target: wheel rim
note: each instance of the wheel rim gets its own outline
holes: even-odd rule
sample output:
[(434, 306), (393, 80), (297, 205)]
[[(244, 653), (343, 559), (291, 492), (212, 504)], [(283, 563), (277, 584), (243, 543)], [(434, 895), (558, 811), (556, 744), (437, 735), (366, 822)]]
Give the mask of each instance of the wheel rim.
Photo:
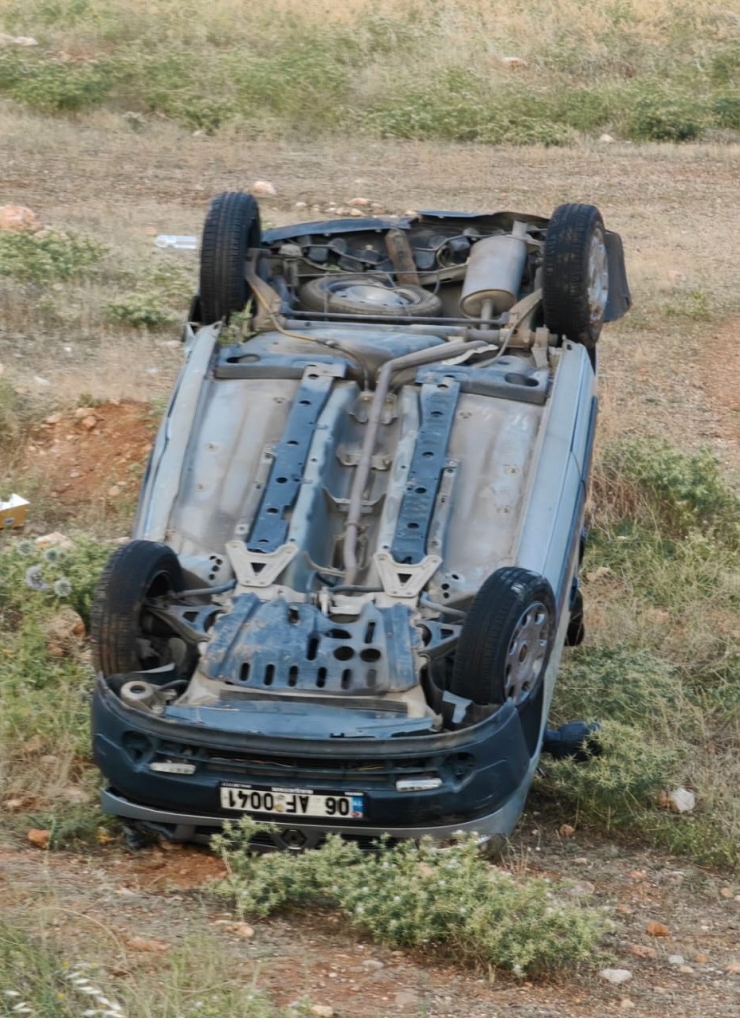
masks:
[(603, 232), (598, 228), (593, 232), (589, 254), (588, 277), (588, 300), (590, 321), (592, 325), (600, 324), (603, 320), (607, 302), (609, 281), (608, 272), (608, 262), (605, 242)]
[(518, 705), (525, 701), (535, 688), (542, 673), (547, 657), (551, 625), (551, 613), (544, 603), (538, 601), (530, 604), (519, 618), (507, 651), (504, 688), (506, 699)]
[(376, 283), (368, 282), (338, 282), (328, 284), (327, 290), (331, 295), (362, 307), (373, 308), (397, 308), (402, 311), (418, 303), (414, 294), (399, 288), (390, 288), (380, 281)]

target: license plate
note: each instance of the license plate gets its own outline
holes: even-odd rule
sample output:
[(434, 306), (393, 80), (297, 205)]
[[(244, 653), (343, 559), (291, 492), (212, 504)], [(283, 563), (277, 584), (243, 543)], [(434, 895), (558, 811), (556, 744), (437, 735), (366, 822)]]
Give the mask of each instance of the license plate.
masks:
[(340, 818), (354, 820), (363, 818), (363, 795), (355, 793), (316, 793), (312, 790), (287, 788), (261, 788), (232, 784), (221, 784), (220, 789), (221, 808), (242, 812), (264, 814), (283, 817), (297, 816), (306, 817)]

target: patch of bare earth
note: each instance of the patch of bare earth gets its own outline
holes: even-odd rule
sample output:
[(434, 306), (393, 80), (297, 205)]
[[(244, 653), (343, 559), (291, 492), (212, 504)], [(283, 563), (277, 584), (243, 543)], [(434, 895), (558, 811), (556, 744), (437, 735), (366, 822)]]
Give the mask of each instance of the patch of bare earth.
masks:
[[(32, 909), (41, 916), (48, 933), (63, 934), (69, 959), (97, 960), (119, 980), (133, 979), (137, 971), (159, 965), (161, 957), (204, 924), (239, 977), (256, 984), (281, 1006), (303, 997), (332, 1007), (337, 1018), (426, 1015), (430, 1018), (487, 1018), (502, 1015), (590, 1018), (622, 1013), (651, 1018), (670, 1014), (688, 1018), (729, 1018), (740, 1013), (740, 886), (717, 875), (649, 851), (627, 849), (580, 834), (564, 840), (554, 830), (530, 829), (519, 833), (514, 846), (514, 872), (544, 875), (569, 882), (571, 895), (603, 910), (614, 926), (605, 953), (590, 971), (540, 983), (523, 983), (457, 967), (453, 949), (434, 947), (412, 954), (375, 945), (354, 933), (338, 915), (321, 911), (241, 923), (199, 890), (224, 873), (221, 863), (203, 848), (154, 847), (130, 856), (113, 847), (92, 856), (25, 849), (0, 849), (0, 907), (6, 920)], [(620, 985), (611, 985), (597, 974), (604, 966), (628, 969), (632, 978)]]

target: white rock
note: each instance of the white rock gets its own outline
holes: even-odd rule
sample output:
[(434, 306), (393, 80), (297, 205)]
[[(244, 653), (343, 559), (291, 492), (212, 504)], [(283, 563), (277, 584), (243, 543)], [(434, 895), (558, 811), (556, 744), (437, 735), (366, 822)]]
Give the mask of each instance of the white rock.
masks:
[(696, 805), (696, 797), (694, 793), (684, 787), (680, 787), (668, 793), (668, 800), (670, 808), (675, 812), (682, 813), (692, 811)]
[(268, 181), (258, 180), (252, 185), (251, 190), (252, 195), (259, 197), (273, 197), (277, 195), (277, 191), (273, 184)]
[(676, 966), (680, 966), (684, 964), (685, 960), (683, 956), (679, 954), (670, 955), (668, 959), (669, 964)]
[(368, 207), (371, 205), (371, 201), (369, 199), (361, 197), (357, 197), (350, 200), (348, 203), (349, 206), (359, 208)]
[(294, 208), (299, 211), (304, 210), (308, 207), (306, 202), (300, 201), (299, 201), (294, 204)]
[(632, 978), (632, 974), (630, 970), (624, 969), (618, 969), (606, 968), (600, 972), (600, 976), (611, 983), (616, 984), (624, 983)]
[(40, 376), (34, 376), (34, 382), (40, 387), (47, 387), (51, 385), (50, 381)]
[(41, 548), (56, 547), (65, 550), (70, 550), (74, 548), (74, 543), (70, 538), (58, 531), (55, 531), (38, 537), (34, 541), (35, 545)]
[(30, 37), (15, 37), (13, 41), (16, 45), (24, 47), (34, 47), (38, 45), (38, 42), (34, 38)]
[(608, 144), (613, 143), (615, 139), (607, 133), (603, 133), (599, 138), (600, 143)]
[(322, 1005), (318, 1004), (310, 1007), (309, 1013), (318, 1018), (333, 1018), (334, 1012), (333, 1008), (327, 1005)]
[(350, 217), (362, 217), (363, 213), (360, 208), (350, 208)]

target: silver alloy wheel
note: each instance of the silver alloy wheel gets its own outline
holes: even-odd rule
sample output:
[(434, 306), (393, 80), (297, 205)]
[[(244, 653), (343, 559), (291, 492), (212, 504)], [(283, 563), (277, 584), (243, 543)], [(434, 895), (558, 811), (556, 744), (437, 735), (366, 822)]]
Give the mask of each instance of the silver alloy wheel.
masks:
[(547, 606), (538, 601), (528, 605), (516, 624), (507, 652), (504, 687), (506, 698), (516, 705), (521, 704), (535, 687), (539, 678), (546, 660), (549, 646), (552, 619)]
[(382, 282), (344, 283), (339, 281), (326, 287), (333, 295), (342, 299), (370, 309), (374, 307), (397, 307), (402, 310), (417, 302), (414, 297), (402, 288), (391, 288)]
[(604, 317), (608, 296), (609, 282), (607, 254), (603, 232), (599, 226), (593, 232), (589, 254), (588, 275), (588, 300), (590, 320), (592, 325), (598, 325), (602, 323)]

